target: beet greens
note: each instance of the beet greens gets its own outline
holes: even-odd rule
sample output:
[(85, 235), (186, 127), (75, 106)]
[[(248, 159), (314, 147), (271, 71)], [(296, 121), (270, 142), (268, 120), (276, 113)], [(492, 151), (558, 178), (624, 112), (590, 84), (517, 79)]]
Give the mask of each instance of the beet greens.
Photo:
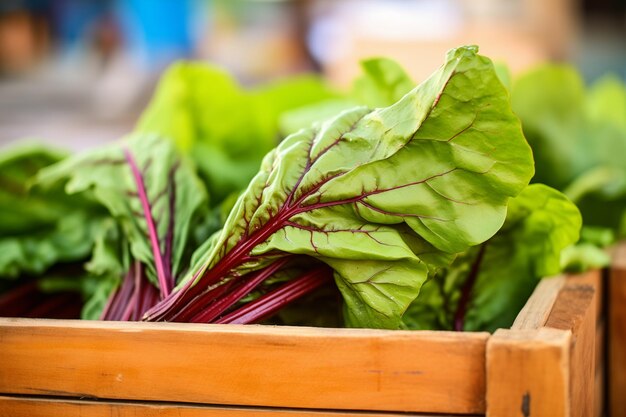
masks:
[[(121, 141), (68, 158), (38, 172), (36, 179), (39, 190), (66, 188), (64, 198), (103, 207), (85, 245), (93, 250), (81, 273), (86, 274), (90, 298), (82, 315), (107, 320), (136, 320), (243, 324), (271, 320), (300, 323), (303, 316), (322, 320), (332, 307), (320, 293), (343, 300), (342, 324), (354, 327), (471, 330), (490, 330), (506, 325), (518, 304), (524, 301), (540, 277), (560, 271), (560, 251), (577, 240), (581, 214), (561, 193), (541, 185), (527, 186), (534, 172), (532, 154), (504, 89), (490, 60), (477, 54), (477, 47), (469, 46), (450, 51), (443, 66), (416, 88), (398, 64), (386, 59), (368, 60), (353, 92), (339, 100), (316, 80), (303, 80), (290, 84), (305, 95), (291, 101), (289, 89), (277, 88), (246, 92), (222, 71), (180, 64), (170, 71), (134, 134)], [(264, 156), (259, 172), (249, 182), (250, 174), (280, 127), (287, 132), (304, 125)], [(328, 100), (278, 117), (279, 111), (318, 100)], [(273, 114), (271, 123), (262, 122), (261, 114), (266, 110)], [(248, 182), (247, 188), (237, 196), (237, 188)], [(201, 101), (210, 111), (202, 112)]]
[(189, 239), (190, 227), (206, 214), (206, 192), (191, 166), (179, 156), (171, 142), (152, 135), (134, 135), (121, 143), (117, 143), (70, 158), (39, 172), (37, 181), (42, 185), (53, 184), (60, 180), (67, 181), (66, 190), (69, 194), (89, 192), (106, 207), (122, 229), (108, 244), (118, 247), (113, 252), (121, 253), (127, 246), (128, 258), (118, 256), (100, 257), (92, 261), (92, 269), (124, 271), (122, 283), (111, 297), (101, 317), (105, 319), (121, 320), (138, 319), (159, 300), (169, 295), (178, 278), (185, 273), (192, 251)]
[(437, 271), (422, 288), (420, 295), (403, 316), (403, 327), (410, 329), (423, 329), (479, 331), (492, 331), (510, 326), (541, 278), (552, 276), (561, 272), (561, 252), (578, 240), (582, 217), (576, 206), (561, 193), (542, 184), (532, 184), (510, 201), (506, 221), (500, 230), (489, 240), (461, 254), (449, 265)]
[(276, 263), (296, 254), (314, 258), (332, 268), (335, 281), (345, 300), (344, 318), (349, 326), (397, 328), (403, 313), (415, 298), (428, 275), (429, 265), (443, 262), (451, 254), (461, 252), (490, 238), (503, 224), (508, 199), (516, 195), (525, 187), (533, 173), (531, 152), (521, 133), (519, 122), (511, 112), (507, 93), (500, 83), (489, 60), (476, 54), (476, 47), (465, 47), (450, 51), (445, 66), (391, 107), (372, 110), (361, 108), (346, 111), (332, 120), (290, 136), (265, 158), (260, 171), (237, 202), (220, 233), (213, 237), (210, 246), (193, 270), (193, 276), (146, 314), (147, 320), (186, 320), (209, 321), (200, 312), (219, 301), (213, 294), (233, 282), (256, 282), (255, 275), (276, 268)]

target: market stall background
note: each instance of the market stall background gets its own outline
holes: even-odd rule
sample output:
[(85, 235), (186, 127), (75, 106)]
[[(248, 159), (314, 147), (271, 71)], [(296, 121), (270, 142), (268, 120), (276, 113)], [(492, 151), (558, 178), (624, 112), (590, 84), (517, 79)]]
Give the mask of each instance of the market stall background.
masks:
[(358, 60), (365, 57), (384, 55), (398, 60), (417, 82), (422, 79), (435, 67), (446, 50), (464, 43), (480, 44), (482, 52), (497, 61), (506, 62), (514, 74), (546, 60), (573, 62), (589, 82), (608, 72), (626, 78), (626, 2), (622, 0), (559, 0), (547, 2), (532, 0), (503, 1), (499, 0), (345, 0), (341, 1), (313, 0), (287, 1), (151, 0), (7, 0), (0, 3), (0, 145), (23, 138), (34, 138), (72, 149), (82, 149), (118, 138), (130, 130), (149, 99), (159, 75), (168, 64), (181, 58), (218, 63), (237, 75), (243, 83), (250, 84), (300, 72), (321, 72), (337, 86), (346, 87), (358, 72)]

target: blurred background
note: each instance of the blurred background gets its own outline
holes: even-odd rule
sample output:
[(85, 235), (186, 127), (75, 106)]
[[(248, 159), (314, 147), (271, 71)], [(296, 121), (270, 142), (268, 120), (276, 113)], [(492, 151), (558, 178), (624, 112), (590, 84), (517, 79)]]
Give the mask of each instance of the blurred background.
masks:
[(25, 137), (44, 139), (64, 147), (79, 149), (117, 138), (130, 130), (150, 97), (159, 75), (168, 64), (181, 58), (215, 62), (228, 68), (245, 84), (252, 84), (289, 74), (319, 71), (337, 86), (346, 88), (357, 73), (359, 58), (387, 55), (401, 62), (416, 81), (422, 80), (441, 63), (446, 50), (464, 44), (479, 44), (482, 53), (497, 61), (506, 62), (514, 74), (545, 60), (573, 62), (590, 82), (608, 71), (626, 79), (626, 0), (263, 0), (0, 0), (0, 145)]

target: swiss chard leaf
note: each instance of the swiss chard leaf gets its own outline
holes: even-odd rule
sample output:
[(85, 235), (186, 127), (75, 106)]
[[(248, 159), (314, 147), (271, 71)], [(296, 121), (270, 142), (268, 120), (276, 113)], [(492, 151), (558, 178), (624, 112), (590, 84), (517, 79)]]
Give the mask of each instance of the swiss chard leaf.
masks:
[(518, 197), (511, 200), (506, 221), (501, 230), (490, 240), (458, 257), (450, 267), (435, 276), (424, 286), (421, 294), (409, 309), (404, 319), (407, 328), (422, 329), (452, 329), (474, 331), (492, 331), (501, 327), (509, 327), (541, 278), (559, 273), (561, 269), (561, 257), (563, 250), (578, 240), (581, 223), (580, 213), (574, 204), (558, 191), (541, 184), (529, 185)]
[[(179, 157), (172, 142), (153, 135), (134, 135), (121, 142), (75, 156), (45, 169), (38, 174), (39, 184), (54, 184), (60, 181), (67, 182), (65, 188), (68, 194), (89, 191), (105, 206), (121, 225), (129, 242), (132, 258), (143, 263), (147, 268), (148, 276), (159, 286), (162, 296), (169, 294), (177, 279), (185, 270), (190, 254), (187, 242), (192, 221), (205, 213), (207, 196), (202, 184), (189, 164)], [(110, 270), (115, 263), (109, 259)], [(96, 263), (106, 262), (99, 257)]]
[(307, 255), (318, 259), (334, 268), (336, 282), (344, 297), (346, 323), (351, 326), (397, 328), (405, 308), (416, 297), (429, 269), (412, 249), (410, 239), (405, 238), (407, 231), (436, 251), (460, 252), (491, 237), (503, 224), (509, 198), (516, 195), (525, 187), (533, 173), (532, 157), (517, 119), (511, 112), (507, 93), (499, 81), (489, 60), (476, 54), (476, 47), (463, 47), (450, 52), (444, 65), (427, 80), (392, 106), (374, 110), (359, 108), (347, 111), (333, 120), (290, 136), (265, 158), (260, 171), (237, 202), (221, 233), (213, 238), (193, 275), (185, 285), (149, 313), (151, 320), (168, 320), (190, 308), (204, 289), (264, 267), (289, 254)]

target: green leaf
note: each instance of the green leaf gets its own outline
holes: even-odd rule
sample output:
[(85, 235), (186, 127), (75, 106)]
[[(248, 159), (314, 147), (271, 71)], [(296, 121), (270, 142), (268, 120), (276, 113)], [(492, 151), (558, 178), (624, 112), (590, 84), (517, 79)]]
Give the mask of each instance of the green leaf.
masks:
[(626, 89), (623, 82), (617, 76), (611, 75), (606, 75), (594, 83), (591, 87), (588, 92), (586, 103), (586, 112), (590, 120), (602, 123), (609, 121), (623, 130), (626, 130)]
[(92, 248), (100, 226), (98, 220), (80, 212), (75, 212), (60, 219), (51, 228), (19, 236), (0, 237), (0, 277), (17, 277), (23, 273), (40, 275), (49, 267), (58, 262), (68, 262), (87, 258)]
[(403, 328), (411, 330), (453, 330), (455, 313), (458, 306), (462, 286), (466, 281), (470, 272), (472, 264), (476, 260), (480, 247), (473, 247), (456, 258), (453, 264), (439, 270), (430, 276), (429, 280), (422, 286), (418, 298), (412, 302), (402, 318)]
[(597, 246), (602, 248), (606, 248), (616, 242), (615, 234), (612, 229), (599, 227), (583, 226), (581, 230), (581, 237), (580, 242), (590, 243)]
[(611, 228), (603, 228), (584, 226), (581, 230), (581, 238), (576, 244), (569, 247), (564, 250), (561, 257), (561, 264), (564, 271), (575, 273), (580, 273), (592, 269), (604, 268), (610, 265), (611, 257), (606, 249), (615, 242), (615, 234)]
[[(445, 65), (428, 79), (392, 106), (372, 111), (364, 108), (350, 110), (315, 128), (300, 131), (286, 139), (264, 159), (261, 170), (238, 201), (219, 236), (213, 238), (208, 251), (194, 271), (195, 285), (211, 285), (227, 276), (238, 276), (264, 267), (278, 258), (290, 254), (307, 255), (323, 261), (335, 270), (335, 279), (346, 303), (345, 315), (348, 326), (397, 328), (403, 313), (427, 277), (428, 267), (418, 258), (404, 235), (407, 230), (436, 251), (458, 252), (489, 239), (503, 224), (509, 198), (516, 195), (525, 187), (533, 173), (532, 157), (516, 117), (511, 112), (507, 93), (499, 81), (489, 60), (476, 54), (476, 47), (463, 47), (449, 52)], [(167, 306), (184, 304), (190, 294), (188, 284), (160, 311), (151, 315), (151, 319), (162, 319), (170, 313)]]
[(60, 188), (53, 188), (48, 190), (30, 189), (31, 178), (41, 169), (61, 160), (64, 154), (37, 144), (23, 144), (1, 152), (0, 160), (0, 277), (15, 278), (25, 273), (37, 275), (41, 274), (57, 262), (68, 262), (80, 260), (87, 257), (91, 249), (104, 214), (85, 198), (69, 198)]
[(99, 320), (104, 309), (112, 293), (118, 286), (120, 280), (118, 276), (112, 275), (98, 276), (88, 275), (83, 280), (83, 290), (86, 300), (81, 312), (81, 319), (86, 320)]
[(548, 65), (536, 69), (519, 78), (513, 85), (512, 102), (514, 110), (521, 118), (526, 136), (534, 151), (537, 173), (533, 181), (541, 182), (567, 192), (577, 203), (587, 225), (610, 227), (617, 232), (626, 206), (626, 166), (623, 162), (623, 156), (626, 152), (626, 87), (616, 77), (607, 77), (599, 81), (590, 88), (586, 88), (581, 77), (573, 67)]
[(561, 273), (560, 257), (563, 250), (578, 240), (582, 220), (578, 209), (562, 193), (541, 184), (533, 184), (526, 189), (516, 198), (511, 201), (510, 212), (501, 233), (497, 234), (488, 244), (483, 261), (484, 266), (474, 288), (475, 294), (472, 299), (465, 323), (465, 331), (484, 330), (493, 331), (497, 328), (510, 326), (517, 314), (532, 292), (539, 279)]
[(64, 154), (37, 144), (32, 143), (19, 145), (8, 149), (3, 149), (0, 155), (0, 228), (2, 235), (27, 233), (55, 223), (64, 205), (59, 205), (59, 201), (52, 200), (45, 195), (37, 195), (29, 194), (29, 180), (42, 168), (63, 159)]
[(129, 245), (117, 223), (113, 218), (108, 218), (103, 223), (96, 238), (91, 259), (85, 265), (85, 270), (96, 276), (107, 275), (121, 277), (130, 268), (131, 260), (129, 249)]
[[(438, 329), (452, 329), (458, 313), (462, 291), (469, 291), (470, 297), (463, 319), (464, 331), (493, 331), (498, 328), (509, 327), (541, 278), (559, 273), (561, 269), (560, 259), (564, 250), (578, 240), (581, 223), (580, 214), (575, 205), (559, 192), (542, 184), (529, 185), (519, 196), (511, 200), (506, 221), (501, 230), (487, 242), (482, 244), (483, 257), (478, 259), (480, 250), (473, 248), (455, 261), (442, 276), (432, 281), (424, 290), (427, 298), (418, 297), (407, 313), (405, 323), (412, 328), (426, 328), (433, 325)], [(478, 258), (476, 270), (475, 281), (471, 287), (464, 289)]]
[(589, 168), (585, 152), (585, 139), (583, 131), (584, 83), (577, 71), (572, 67), (551, 65), (540, 67), (527, 73), (514, 82), (512, 90), (512, 103), (514, 111), (522, 121), (524, 132), (534, 152), (536, 168), (536, 174), (534, 180), (561, 189), (571, 182), (578, 174)]
[[(39, 173), (38, 182), (45, 185), (66, 182), (66, 191), (70, 194), (92, 192), (96, 199), (105, 206), (120, 224), (130, 245), (132, 258), (146, 264), (149, 277), (167, 294), (177, 279), (185, 270), (191, 251), (187, 246), (189, 231), (195, 219), (205, 213), (207, 197), (203, 186), (186, 160), (180, 158), (171, 142), (152, 135), (134, 135), (121, 142), (80, 154), (47, 168)], [(92, 260), (91, 269), (113, 269), (115, 254), (105, 254), (109, 249), (98, 245), (95, 260)], [(109, 266), (102, 267), (103, 262)]]
[(563, 270), (572, 273), (581, 273), (591, 269), (597, 269), (606, 267), (610, 265), (611, 259), (610, 255), (604, 250), (593, 244), (589, 243), (578, 243), (567, 248), (563, 251), (561, 261)]

